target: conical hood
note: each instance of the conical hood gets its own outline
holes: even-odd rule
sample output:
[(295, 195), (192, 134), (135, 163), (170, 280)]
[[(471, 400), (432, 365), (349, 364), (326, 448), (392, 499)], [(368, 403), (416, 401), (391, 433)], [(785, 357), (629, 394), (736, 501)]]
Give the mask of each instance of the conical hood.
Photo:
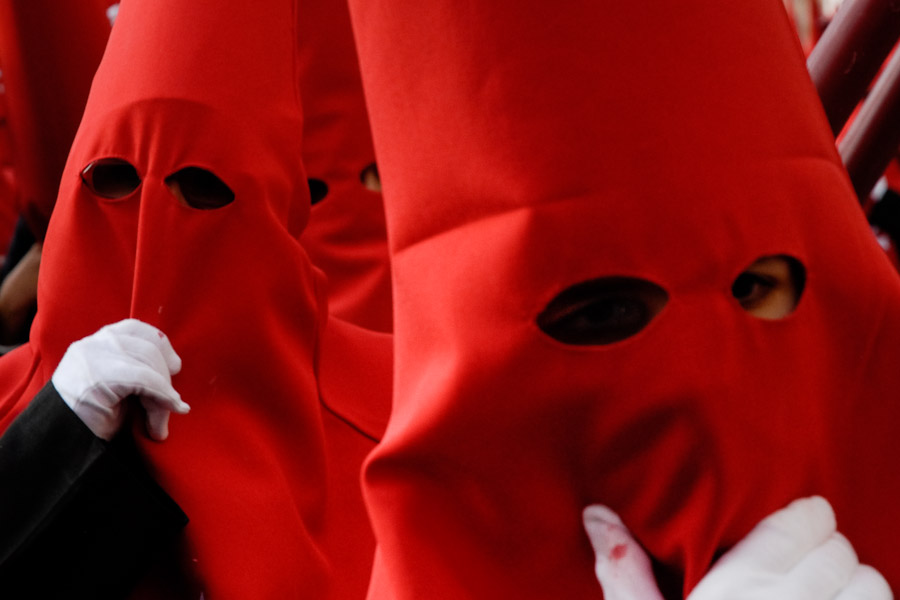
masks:
[[(715, 559), (766, 515), (802, 495), (824, 493), (838, 508), (838, 521), (865, 559), (896, 580), (900, 570), (890, 546), (899, 526), (883, 522), (900, 493), (886, 423), (897, 423), (897, 344), (881, 335), (900, 321), (900, 285), (856, 206), (783, 6), (778, 0), (670, 1), (653, 4), (578, 1), (558, 4), (351, 1), (386, 204), (394, 278), (396, 373), (392, 423), (366, 468), (366, 492), (380, 548), (372, 598), (447, 598), (589, 598), (599, 594), (580, 512), (587, 504), (602, 502), (617, 510), (666, 575), (663, 586), (678, 595), (694, 586)], [(741, 273), (764, 256), (793, 265), (793, 289), (803, 292), (795, 311), (782, 319), (768, 320), (749, 314), (737, 300)], [(611, 341), (557, 338), (537, 321), (549, 313), (570, 328), (593, 335), (651, 307), (622, 291), (622, 278), (658, 289), (666, 305), (639, 330)]]
[(310, 180), (312, 206), (309, 223), (300, 240), (315, 266), (325, 272), (329, 319), (323, 332), (317, 377), (323, 410), (328, 470), (328, 514), (324, 546), (333, 565), (340, 565), (340, 576), (334, 578), (332, 597), (338, 600), (366, 597), (375, 545), (361, 491), (359, 472), (363, 461), (382, 434), (390, 411), (391, 337), (385, 333), (391, 329), (390, 269), (382, 195), (365, 187), (361, 175), (375, 160), (348, 8), (345, 0), (305, 0), (300, 4), (298, 65), (304, 113), (303, 161)]
[(328, 277), (329, 313), (374, 331), (389, 332), (391, 328), (390, 270), (382, 195), (364, 184), (364, 177), (376, 177), (375, 159), (356, 51), (346, 3), (341, 0), (316, 0), (302, 5), (300, 58), (299, 63), (305, 118), (304, 145), (304, 163), (312, 183), (314, 208), (302, 241), (313, 261)]
[(121, 7), (67, 164), (46, 243), (39, 287), (39, 310), (29, 349), (36, 362), (34, 381), (46, 381), (69, 343), (112, 321), (134, 316), (167, 332), (185, 365), (173, 383), (193, 410), (183, 418), (172, 418), (170, 439), (159, 445), (136, 433), (155, 477), (188, 514), (186, 575), (210, 598), (322, 597), (326, 589), (326, 566), (316, 540), (323, 526), (325, 485), (322, 425), (314, 372), (321, 316), (314, 271), (297, 240), (309, 213), (309, 195), (301, 160), (302, 122), (296, 74), (297, 13), (294, 0), (255, 3), (231, 1), (126, 0)]
[(14, 151), (21, 210), (34, 234), (41, 240), (44, 236), (57, 194), (60, 177), (85, 105), (92, 78), (100, 61), (109, 33), (109, 24), (98, 2), (77, 0), (52, 1), (40, 0), (1, 0), (0, 5), (0, 51)]

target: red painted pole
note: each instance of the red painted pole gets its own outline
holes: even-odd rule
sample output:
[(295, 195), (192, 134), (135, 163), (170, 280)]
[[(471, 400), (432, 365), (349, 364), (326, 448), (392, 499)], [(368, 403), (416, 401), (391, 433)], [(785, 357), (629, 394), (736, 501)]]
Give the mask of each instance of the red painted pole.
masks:
[(900, 146), (900, 52), (895, 52), (891, 58), (841, 142), (839, 150), (854, 186), (856, 192), (861, 201), (865, 201), (877, 181)]
[(838, 9), (832, 21), (813, 50), (807, 62), (809, 70), (823, 104), (833, 132), (836, 136), (841, 130), (878, 71), (900, 34), (900, 0), (845, 0)]

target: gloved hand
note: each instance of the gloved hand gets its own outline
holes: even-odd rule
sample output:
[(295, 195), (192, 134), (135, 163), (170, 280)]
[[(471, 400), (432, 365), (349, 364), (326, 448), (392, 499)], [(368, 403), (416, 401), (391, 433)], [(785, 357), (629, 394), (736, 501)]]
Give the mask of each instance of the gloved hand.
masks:
[[(689, 595), (687, 600), (892, 600), (893, 596), (888, 584), (876, 570), (860, 564), (850, 542), (836, 531), (835, 516), (829, 503), (819, 496), (798, 500), (763, 520), (742, 540), (719, 560)], [(584, 523), (596, 555), (595, 571), (604, 593), (605, 600), (662, 600), (653, 577), (648, 557), (615, 513), (602, 505), (591, 505), (584, 510)]]
[(130, 395), (137, 395), (145, 411), (148, 434), (154, 440), (161, 441), (167, 438), (169, 413), (187, 414), (190, 408), (171, 385), (171, 376), (181, 370), (181, 360), (164, 334), (154, 327), (134, 319), (128, 319), (104, 327), (96, 333), (70, 345), (50, 380), (61, 397), (94, 434), (109, 441), (121, 427), (125, 418), (126, 406), (122, 401)]

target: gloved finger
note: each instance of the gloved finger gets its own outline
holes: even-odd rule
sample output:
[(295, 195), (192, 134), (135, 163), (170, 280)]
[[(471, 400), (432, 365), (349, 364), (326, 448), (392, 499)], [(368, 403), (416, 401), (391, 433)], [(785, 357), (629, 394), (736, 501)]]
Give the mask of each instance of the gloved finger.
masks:
[(80, 350), (92, 364), (94, 372), (101, 377), (106, 371), (106, 366), (110, 361), (125, 362), (132, 364), (133, 368), (149, 367), (156, 372), (167, 377), (171, 377), (169, 367), (165, 358), (155, 343), (136, 337), (116, 334), (109, 332), (97, 333), (96, 338), (83, 340), (84, 346)]
[(182, 401), (180, 395), (174, 388), (168, 375), (163, 375), (151, 368), (123, 361), (119, 364), (112, 365), (110, 371), (105, 380), (111, 396), (120, 398), (124, 398), (130, 395), (136, 395), (142, 398), (147, 397), (165, 405), (171, 406), (171, 410), (181, 413), (187, 412), (190, 408), (187, 404)]
[(785, 577), (785, 587), (788, 593), (784, 596), (801, 600), (820, 600), (824, 598), (832, 598), (847, 586), (859, 565), (857, 556), (850, 542), (842, 534), (835, 532), (823, 543), (809, 552)]
[(149, 436), (156, 441), (164, 441), (168, 436), (168, 425), (170, 416), (173, 411), (179, 414), (186, 414), (190, 409), (189, 405), (179, 400), (177, 402), (170, 398), (159, 398), (144, 395), (140, 397), (140, 401), (146, 413), (146, 428)]
[(142, 340), (151, 344), (162, 359), (169, 373), (174, 375), (181, 370), (182, 362), (172, 346), (167, 336), (160, 329), (136, 319), (126, 319), (105, 327), (100, 332), (106, 332), (115, 337), (122, 337)]
[(849, 582), (843, 590), (833, 600), (893, 600), (893, 594), (887, 581), (877, 570), (867, 565), (860, 565), (854, 572)]
[(584, 526), (595, 552), (595, 572), (602, 589), (605, 600), (663, 600), (656, 584), (649, 558), (629, 532), (616, 513), (607, 507), (600, 505), (590, 505), (583, 512)]
[(168, 412), (173, 412), (177, 414), (187, 414), (190, 410), (190, 406), (185, 402), (181, 398), (177, 391), (170, 387), (161, 394), (157, 394), (156, 391), (149, 391), (139, 394), (140, 400), (146, 411), (155, 410), (164, 410)]
[(786, 507), (770, 515), (763, 520), (743, 539), (733, 548), (721, 558), (717, 565), (725, 566), (732, 561), (742, 564), (747, 568), (773, 573), (786, 573), (814, 548), (826, 541), (836, 530), (835, 515), (829, 503), (822, 497), (816, 496), (797, 500)]
[(96, 333), (72, 344), (69, 349), (72, 354), (77, 356), (90, 367), (91, 372), (101, 379), (107, 371), (106, 365), (111, 360), (121, 361), (126, 358), (136, 365), (143, 365), (151, 367), (158, 372), (168, 375), (169, 371), (168, 365), (156, 342), (118, 331), (115, 326), (121, 323), (105, 327)]
[(144, 406), (146, 413), (145, 423), (147, 432), (150, 438), (156, 441), (164, 441), (169, 435), (168, 425), (171, 412), (164, 408), (151, 402), (146, 402), (142, 401), (142, 405)]

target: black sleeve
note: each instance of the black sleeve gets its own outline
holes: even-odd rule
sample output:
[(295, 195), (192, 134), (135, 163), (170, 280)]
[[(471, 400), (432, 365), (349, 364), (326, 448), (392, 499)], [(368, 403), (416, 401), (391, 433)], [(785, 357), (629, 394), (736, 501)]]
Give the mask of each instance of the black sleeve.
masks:
[(187, 518), (174, 501), (149, 476), (129, 435), (123, 435), (108, 443), (95, 436), (66, 405), (49, 383), (0, 438), (0, 595), (4, 598), (122, 598), (158, 550), (173, 539), (187, 523)]

